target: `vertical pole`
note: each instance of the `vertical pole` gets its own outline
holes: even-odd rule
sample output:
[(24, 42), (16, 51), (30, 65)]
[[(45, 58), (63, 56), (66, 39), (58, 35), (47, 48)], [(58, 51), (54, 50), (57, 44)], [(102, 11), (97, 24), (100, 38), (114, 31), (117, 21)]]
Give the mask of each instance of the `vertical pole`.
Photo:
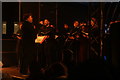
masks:
[[(19, 24), (21, 21), (21, 0), (19, 0)], [(20, 58), (18, 58), (18, 68), (20, 68)], [(19, 56), (21, 55), (17, 54), (18, 57), (21, 57)], [(17, 43), (17, 45), (18, 45), (18, 44)]]
[(19, 23), (21, 20), (21, 0), (19, 0)]
[(58, 9), (57, 1), (56, 3), (56, 30), (58, 27), (58, 19), (57, 21), (58, 17), (58, 12), (57, 7)]
[(100, 20), (101, 18), (100, 23), (101, 21), (100, 26), (100, 56), (102, 56), (103, 52), (103, 40), (102, 42), (103, 34), (103, 2), (101, 2), (100, 5), (100, 13), (101, 17)]

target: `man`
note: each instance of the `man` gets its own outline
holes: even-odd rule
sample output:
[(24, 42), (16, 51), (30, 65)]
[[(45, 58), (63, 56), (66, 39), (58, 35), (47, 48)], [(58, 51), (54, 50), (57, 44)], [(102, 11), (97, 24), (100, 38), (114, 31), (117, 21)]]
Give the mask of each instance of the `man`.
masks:
[(31, 66), (35, 61), (36, 56), (34, 55), (36, 55), (35, 50), (35, 43), (36, 33), (34, 27), (33, 23), (32, 25), (33, 19), (31, 14), (24, 14), (23, 18), (24, 20), (24, 22), (21, 29), (22, 29), (22, 34), (23, 32), (22, 39), (23, 46), (22, 49), (23, 47), (23, 52), (21, 58), (22, 59), (21, 62), (20, 69), (20, 73), (24, 74), (28, 74), (28, 68), (30, 72)]
[(73, 29), (70, 31), (70, 35), (67, 37), (69, 38), (67, 42), (66, 40), (65, 46), (66, 50), (69, 50), (66, 52), (65, 53), (69, 52), (69, 54), (64, 54), (65, 57), (64, 58), (65, 64), (70, 64), (71, 62), (76, 64), (77, 62), (77, 55), (79, 47), (79, 39), (78, 41), (80, 31), (79, 22), (80, 21), (74, 21), (73, 25)]
[[(78, 33), (79, 35), (80, 29), (79, 22), (78, 21), (74, 21), (73, 25), (73, 29), (70, 31), (70, 35), (74, 37), (73, 38), (74, 39), (75, 39), (79, 38)], [(73, 37), (70, 37), (71, 39)]]
[(64, 24), (64, 28), (62, 32), (64, 34), (65, 38), (67, 37), (70, 32), (70, 26), (69, 28), (68, 24)]
[(40, 45), (39, 43), (39, 48), (38, 53), (39, 51), (38, 56), (38, 62), (40, 66), (40, 68), (44, 68), (50, 65), (55, 62), (56, 62), (56, 57), (57, 59), (56, 55), (57, 57), (56, 50), (57, 52), (56, 48), (57, 48), (55, 37), (55, 28), (52, 26), (51, 25), (49, 20), (48, 19), (44, 19), (43, 24), (40, 28), (38, 34), (38, 36), (47, 36), (47, 37)]
[(116, 21), (110, 25), (110, 38), (106, 41), (110, 43), (107, 44), (109, 44), (108, 49), (109, 47), (108, 52), (109, 50), (108, 54), (107, 52), (108, 58), (109, 59), (111, 64), (112, 64), (113, 68), (114, 68), (116, 77), (118, 78), (119, 73), (120, 75), (120, 69), (119, 71), (120, 65), (120, 48), (119, 50), (120, 42), (120, 35), (119, 34), (120, 30), (119, 32), (120, 23), (120, 19), (119, 17), (118, 21)]
[(90, 47), (89, 56), (90, 60), (91, 59), (97, 58), (100, 54), (100, 29), (98, 25), (98, 22), (96, 18), (92, 17), (90, 23), (91, 25), (89, 31)]
[(49, 36), (49, 38), (47, 38), (45, 43), (44, 44), (44, 50), (46, 58), (46, 65), (48, 65), (48, 66), (57, 61), (56, 58), (57, 60), (57, 55), (56, 50), (57, 52), (56, 47), (57, 49), (57, 44), (55, 38), (55, 28), (50, 25), (50, 21), (47, 19), (45, 19), (44, 22), (44, 29), (41, 30), (45, 33), (45, 35)]

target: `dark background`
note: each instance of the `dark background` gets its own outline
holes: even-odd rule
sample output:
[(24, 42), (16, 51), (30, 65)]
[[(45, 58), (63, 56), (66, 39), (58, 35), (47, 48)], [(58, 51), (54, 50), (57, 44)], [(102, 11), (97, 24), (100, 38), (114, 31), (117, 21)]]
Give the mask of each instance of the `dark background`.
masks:
[[(102, 2), (104, 3), (96, 2), (21, 2), (21, 11), (20, 9), (21, 17), (20, 15), (21, 20), (20, 21), (22, 21), (22, 17), (24, 13), (32, 13), (32, 14), (34, 18), (34, 24), (38, 23), (39, 20), (42, 20), (46, 18), (50, 20), (51, 24), (53, 24), (56, 28), (61, 29), (62, 29), (64, 23), (66, 23), (71, 27), (73, 25), (73, 21), (78, 20), (81, 22), (83, 21), (87, 21), (92, 17), (96, 17), (100, 27), (100, 23), (101, 17), (100, 18), (101, 12), (102, 9), (103, 11), (103, 21), (104, 19), (103, 29), (105, 23), (109, 25), (109, 22), (113, 20), (113, 21), (115, 20), (120, 16), (119, 11), (120, 3), (116, 2)], [(19, 22), (19, 6), (19, 2), (3, 2), (2, 5), (2, 21), (6, 21), (7, 23), (7, 37), (11, 37), (14, 31), (13, 32), (14, 27), (13, 23), (15, 22)], [(102, 7), (101, 9), (101, 5), (102, 3)]]
[[(39, 23), (37, 22), (41, 19), (42, 20), (46, 18), (50, 20), (51, 24), (53, 24), (56, 28), (61, 29), (62, 26), (63, 28), (63, 24), (66, 23), (70, 26), (72, 26), (74, 20), (84, 21), (88, 21), (90, 14), (91, 13), (95, 13), (95, 14), (91, 16), (97, 17), (96, 16), (100, 15), (98, 11), (99, 11), (100, 10), (100, 6), (99, 4), (101, 3), (88, 3), (72, 2), (62, 2), (64, 3), (59, 2), (55, 3), (57, 2), (39, 2), (41, 3), (37, 2), (21, 2), (21, 20), (22, 22), (22, 17), (24, 13), (32, 13), (32, 14), (34, 18), (34, 24)], [(6, 21), (7, 23), (7, 34), (8, 36), (6, 37), (11, 37), (11, 35), (12, 35), (14, 31), (13, 32), (14, 27), (13, 23), (15, 22), (19, 22), (19, 2), (3, 2), (2, 5), (2, 21)], [(96, 10), (97, 8), (99, 10), (97, 11)], [(91, 10), (90, 8), (91, 5)], [(95, 10), (96, 12), (94, 12)]]

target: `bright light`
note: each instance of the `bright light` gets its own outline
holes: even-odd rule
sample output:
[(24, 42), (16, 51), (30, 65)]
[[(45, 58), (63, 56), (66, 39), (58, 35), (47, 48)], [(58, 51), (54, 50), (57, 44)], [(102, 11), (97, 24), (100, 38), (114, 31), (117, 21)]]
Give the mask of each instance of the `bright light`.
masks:
[(17, 24), (13, 24), (16, 26), (17, 26)]
[(3, 24), (3, 26), (6, 26), (6, 24)]

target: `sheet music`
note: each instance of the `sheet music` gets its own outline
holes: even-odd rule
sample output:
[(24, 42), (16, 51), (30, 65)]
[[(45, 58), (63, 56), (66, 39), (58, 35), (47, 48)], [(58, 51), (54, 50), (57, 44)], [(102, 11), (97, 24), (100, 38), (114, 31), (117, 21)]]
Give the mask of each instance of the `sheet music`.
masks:
[(37, 36), (36, 40), (35, 38), (35, 43), (39, 43), (42, 44), (47, 37), (48, 36)]

